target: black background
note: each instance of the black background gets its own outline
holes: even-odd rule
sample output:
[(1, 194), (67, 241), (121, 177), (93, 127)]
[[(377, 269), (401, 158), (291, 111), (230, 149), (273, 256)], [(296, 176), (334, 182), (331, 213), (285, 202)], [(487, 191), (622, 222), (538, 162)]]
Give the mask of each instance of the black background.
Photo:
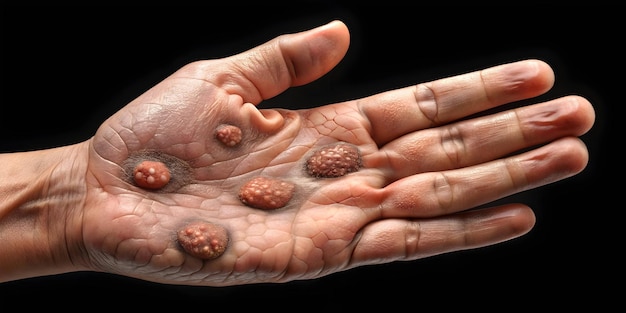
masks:
[(625, 206), (618, 196), (624, 185), (620, 156), (624, 131), (618, 127), (622, 109), (624, 25), (620, 6), (550, 6), (535, 4), (520, 6), (466, 6), (384, 5), (354, 7), (335, 2), (304, 2), (283, 5), (178, 7), (154, 6), (99, 7), (79, 6), (2, 7), (2, 95), (0, 117), (0, 152), (40, 149), (75, 143), (88, 139), (103, 120), (182, 65), (195, 60), (224, 57), (250, 48), (281, 34), (305, 30), (339, 18), (351, 29), (351, 47), (345, 59), (334, 71), (310, 85), (292, 89), (261, 106), (296, 108), (318, 106), (527, 58), (539, 58), (553, 65), (556, 73), (556, 86), (546, 95), (519, 104), (542, 101), (570, 94), (584, 95), (595, 105), (597, 118), (594, 128), (582, 138), (589, 146), (590, 162), (586, 170), (573, 178), (507, 198), (503, 201), (522, 201), (535, 208), (538, 225), (524, 237), (490, 247), (446, 254), (416, 261), (364, 267), (310, 281), (217, 288), (162, 285), (99, 273), (75, 273), (0, 284), (0, 306), (15, 303), (35, 307), (39, 298), (54, 298), (44, 304), (51, 309), (81, 309), (107, 308), (199, 308), (209, 311), (216, 308), (288, 311), (373, 308), (379, 305), (389, 311), (403, 308), (414, 311), (463, 307), (479, 309), (518, 309), (523, 306), (556, 308), (605, 306), (623, 295), (621, 254), (623, 230), (617, 224)]

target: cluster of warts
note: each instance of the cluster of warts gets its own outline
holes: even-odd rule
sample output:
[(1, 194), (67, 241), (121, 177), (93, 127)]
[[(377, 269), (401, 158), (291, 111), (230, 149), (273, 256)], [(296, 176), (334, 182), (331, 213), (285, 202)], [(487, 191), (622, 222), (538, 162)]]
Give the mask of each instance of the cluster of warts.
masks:
[[(304, 169), (307, 175), (317, 178), (336, 178), (359, 170), (362, 165), (360, 151), (354, 146), (343, 142), (321, 147), (309, 156), (305, 162)], [(229, 242), (229, 236), (227, 231), (223, 226), (207, 222), (195, 221), (181, 228), (177, 233), (178, 244), (189, 254), (195, 257), (207, 260), (217, 258), (225, 252)], [(253, 178), (242, 185), (238, 192), (238, 198), (243, 204), (256, 209), (265, 210), (275, 210), (286, 206), (296, 191), (296, 184), (276, 178), (259, 176)], [(159, 160), (159, 154), (149, 159), (135, 161), (132, 175), (132, 179), (137, 186), (149, 190), (158, 190), (166, 188), (180, 173), (173, 175), (170, 167), (178, 165), (170, 160)], [(222, 124), (215, 129), (214, 138), (223, 145), (229, 148), (236, 147), (242, 141), (243, 133), (239, 127), (227, 124)], [(177, 178), (177, 182), (184, 182), (186, 178)]]

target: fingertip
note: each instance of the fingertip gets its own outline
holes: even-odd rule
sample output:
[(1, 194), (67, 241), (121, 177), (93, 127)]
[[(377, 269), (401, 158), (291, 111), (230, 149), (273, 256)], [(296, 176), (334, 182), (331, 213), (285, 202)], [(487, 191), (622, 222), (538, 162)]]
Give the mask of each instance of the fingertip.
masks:
[(517, 203), (513, 204), (505, 205), (504, 208), (510, 210), (511, 214), (511, 221), (510, 225), (513, 232), (516, 236), (520, 236), (525, 234), (529, 232), (535, 226), (536, 222), (536, 216), (533, 210), (529, 206), (522, 204)]
[(537, 82), (536, 82), (539, 86), (543, 86), (542, 92), (546, 92), (551, 89), (554, 85), (555, 81), (555, 74), (553, 68), (546, 62), (542, 60), (536, 59), (531, 59), (527, 61), (530, 67), (536, 68), (535, 72), (537, 73)]
[(588, 164), (589, 154), (586, 146), (582, 140), (577, 137), (572, 136), (561, 138), (543, 147), (536, 149), (528, 156), (527, 161), (530, 170), (526, 173), (526, 180), (534, 186), (544, 185), (576, 175), (584, 170)]
[(347, 52), (350, 41), (350, 35), (346, 24), (339, 20), (334, 20), (326, 24), (301, 33), (295, 36), (282, 36), (280, 42), (280, 47), (291, 74), (291, 86), (297, 86), (309, 83), (327, 73), (341, 61)]
[(557, 143), (561, 146), (556, 149), (562, 152), (563, 156), (561, 159), (561, 163), (571, 174), (569, 175), (575, 175), (581, 172), (585, 169), (588, 164), (589, 160), (589, 153), (587, 148), (584, 142), (580, 138), (574, 137), (568, 137), (560, 139)]
[(335, 52), (342, 57), (338, 59), (340, 59), (344, 56), (348, 49), (350, 41), (350, 32), (347, 26), (343, 21), (339, 20), (332, 20), (332, 21), (318, 27), (310, 31), (318, 32), (319, 38), (325, 39), (332, 49), (331, 51), (335, 51)]
[(572, 104), (579, 113), (579, 118), (580, 120), (578, 132), (575, 135), (580, 136), (588, 132), (593, 126), (595, 122), (596, 116), (595, 110), (593, 106), (586, 98), (579, 96), (574, 95), (569, 97)]
[(475, 211), (470, 211), (466, 214), (473, 215), (477, 218), (472, 226), (472, 231), (471, 236), (467, 238), (471, 246), (483, 246), (488, 242), (491, 244), (508, 240), (522, 236), (529, 232), (535, 226), (536, 220), (535, 214), (531, 208), (524, 204), (518, 203), (511, 203)]
[(347, 26), (343, 21), (336, 19), (338, 20), (333, 20), (329, 22), (324, 25), (319, 26), (318, 28), (323, 29), (333, 29), (331, 30), (342, 32), (348, 35), (349, 35), (349, 31)]
[(529, 59), (505, 64), (484, 70), (481, 74), (481, 78), (484, 84), (488, 87), (489, 92), (489, 97), (499, 104), (511, 102), (538, 96), (547, 92), (554, 86), (555, 78), (554, 72), (551, 66), (545, 62), (537, 59)]
[(547, 62), (537, 59), (530, 59), (517, 62), (511, 64), (510, 73), (514, 73), (511, 77), (516, 77), (525, 82), (526, 88), (530, 93), (530, 97), (545, 93), (553, 87), (555, 82), (555, 74), (553, 69)]

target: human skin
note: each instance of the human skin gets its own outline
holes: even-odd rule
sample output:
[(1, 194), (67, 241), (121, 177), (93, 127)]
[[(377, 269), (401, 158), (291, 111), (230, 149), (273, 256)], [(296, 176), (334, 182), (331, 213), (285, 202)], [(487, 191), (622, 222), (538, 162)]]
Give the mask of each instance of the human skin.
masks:
[[(584, 169), (588, 160), (587, 148), (579, 138), (591, 128), (595, 117), (592, 105), (581, 96), (569, 96), (467, 119), (471, 115), (548, 92), (555, 81), (551, 66), (539, 60), (525, 60), (343, 102), (303, 110), (259, 109), (257, 105), (289, 88), (310, 83), (332, 69), (348, 51), (349, 31), (342, 22), (333, 22), (313, 30), (280, 36), (258, 47), (227, 58), (194, 62), (179, 69), (108, 118), (91, 138), (76, 144), (44, 150), (0, 154), (0, 163), (0, 185), (0, 281), (77, 271), (108, 272), (160, 283), (215, 286), (311, 279), (365, 265), (414, 260), (449, 252), (492, 245), (524, 235), (534, 227), (535, 215), (527, 205), (514, 203), (476, 209), (480, 205), (573, 176)], [(362, 159), (358, 170), (339, 177), (312, 177), (304, 171), (306, 158), (319, 148), (343, 141), (358, 148)], [(190, 220), (220, 225), (228, 232), (228, 245), (221, 256), (207, 261), (186, 252), (177, 241), (177, 234)], [(292, 182), (297, 190), (284, 208), (268, 211), (247, 206), (238, 199), (239, 187), (259, 175)], [(167, 160), (172, 177), (162, 189), (151, 190), (135, 185), (128, 174), (136, 160), (151, 156)], [(214, 134), (220, 124), (237, 125), (243, 132), (242, 140), (235, 146), (224, 145)]]

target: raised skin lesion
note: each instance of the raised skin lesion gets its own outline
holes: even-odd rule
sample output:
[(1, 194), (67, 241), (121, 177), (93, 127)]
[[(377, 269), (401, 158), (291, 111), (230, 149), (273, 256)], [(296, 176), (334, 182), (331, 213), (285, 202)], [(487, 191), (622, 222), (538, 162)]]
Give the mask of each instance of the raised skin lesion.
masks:
[(225, 251), (229, 243), (229, 235), (227, 230), (222, 225), (201, 221), (197, 221), (188, 224), (176, 232), (178, 242), (185, 252), (193, 256), (201, 259), (208, 260), (214, 259), (222, 255)]
[(148, 189), (159, 189), (164, 187), (170, 181), (171, 175), (170, 171), (164, 163), (157, 161), (153, 161), (147, 160), (138, 164), (134, 169), (133, 174), (134, 182), (140, 187)]
[(132, 153), (122, 165), (122, 171), (125, 176), (126, 181), (136, 186), (149, 191), (162, 193), (175, 192), (192, 181), (192, 171), (190, 166), (184, 161), (175, 157), (158, 151), (150, 150), (145, 150)]
[[(151, 191), (172, 192), (192, 181), (192, 171), (187, 163), (175, 157), (156, 151), (140, 151), (130, 156), (123, 166), (128, 175), (128, 180), (137, 186)], [(308, 156), (304, 164), (304, 174), (314, 178), (337, 178), (359, 170), (362, 166), (362, 159), (359, 149), (354, 145), (343, 142), (339, 142), (320, 147)], [(177, 241), (180, 247), (191, 256), (206, 260), (212, 260), (222, 255), (226, 250), (230, 242), (229, 233), (223, 225), (201, 221), (197, 221), (188, 224), (176, 231)], [(293, 182), (273, 177), (259, 176), (253, 178), (241, 185), (238, 190), (231, 190), (243, 204), (254, 209), (267, 210), (274, 210), (287, 206), (294, 196), (298, 188)], [(221, 124), (215, 129), (214, 136), (226, 149), (234, 147), (240, 144), (244, 135), (239, 127), (228, 124)]]
[(362, 160), (359, 149), (355, 145), (344, 143), (338, 143), (321, 147), (308, 158), (305, 164), (305, 170), (308, 175), (318, 178), (333, 178), (340, 177), (359, 170), (362, 166)]
[(273, 210), (286, 206), (294, 194), (295, 186), (293, 183), (274, 178), (264, 177), (255, 177), (241, 187), (238, 196), (242, 203), (253, 208), (265, 210)]
[(241, 142), (243, 135), (242, 131), (239, 127), (232, 125), (226, 124), (222, 124), (217, 127), (215, 133), (215, 138), (223, 144), (228, 147), (233, 147), (237, 145)]

